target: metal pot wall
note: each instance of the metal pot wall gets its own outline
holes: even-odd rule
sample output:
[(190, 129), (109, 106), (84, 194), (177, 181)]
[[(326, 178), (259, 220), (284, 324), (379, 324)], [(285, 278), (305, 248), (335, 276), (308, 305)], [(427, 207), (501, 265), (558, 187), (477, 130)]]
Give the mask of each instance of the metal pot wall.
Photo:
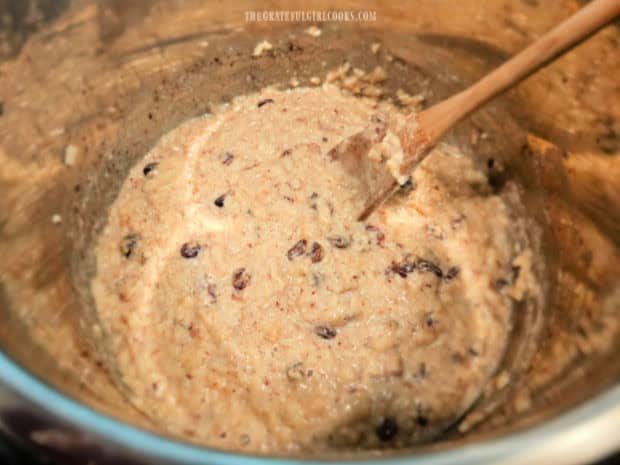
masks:
[[(169, 129), (231, 97), (272, 84), (285, 84), (294, 76), (304, 85), (346, 60), (360, 67), (384, 66), (389, 71), (388, 96), (400, 88), (425, 95), (427, 106), (467, 85), (580, 6), (578, 1), (555, 2), (553, 10), (543, 1), (460, 1), (373, 2), (343, 1), (337, 9), (376, 12), (376, 21), (324, 23), (320, 39), (301, 33), (309, 24), (246, 22), (246, 12), (260, 10), (332, 10), (328, 1), (291, 4), (272, 0), (267, 7), (253, 2), (155, 1), (0, 1), (0, 228), (0, 428), (14, 439), (71, 463), (292, 463), (294, 459), (243, 456), (211, 450), (160, 434), (152, 424), (126, 402), (89, 339), (88, 283), (93, 271), (92, 243), (105, 220), (105, 213), (131, 166)], [(460, 125), (448, 137), (482, 163), (493, 156), (525, 190), (528, 215), (541, 226), (541, 283), (546, 289), (546, 302), (524, 301), (518, 308), (515, 334), (503, 367), (512, 381), (504, 388), (491, 390), (458, 425), (437, 442), (377, 456), (354, 452), (321, 460), (370, 460), (374, 463), (478, 463), (585, 463), (620, 449), (620, 358), (620, 159), (620, 52), (620, 33), (617, 23)], [(266, 37), (275, 45), (273, 50), (259, 59), (251, 56), (255, 44)], [(370, 53), (371, 43), (382, 43), (379, 54)]]

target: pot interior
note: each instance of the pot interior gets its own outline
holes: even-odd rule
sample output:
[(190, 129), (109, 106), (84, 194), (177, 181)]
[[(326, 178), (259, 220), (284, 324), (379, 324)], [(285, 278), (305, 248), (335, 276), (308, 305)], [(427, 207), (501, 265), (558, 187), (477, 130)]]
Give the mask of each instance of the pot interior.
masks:
[[(401, 10), (397, 1), (370, 5), (378, 21), (366, 23), (324, 23), (320, 38), (303, 33), (308, 24), (245, 22), (245, 12), (257, 8), (247, 1), (224, 6), (202, 2), (140, 2), (130, 6), (118, 1), (58, 3), (58, 11), (42, 12), (45, 21), (22, 44), (18, 39), (0, 66), (0, 155), (3, 165), (0, 181), (1, 228), (0, 347), (21, 365), (72, 398), (120, 420), (154, 432), (158, 429), (129, 405), (116, 388), (106, 360), (93, 348), (93, 300), (88, 286), (96, 270), (93, 249), (109, 208), (129, 171), (167, 131), (233, 97), (272, 85), (287, 87), (293, 77), (305, 85), (347, 61), (365, 71), (381, 65), (388, 73), (384, 97), (394, 99), (399, 89), (424, 96), (424, 107), (434, 104), (469, 84), (575, 8), (570, 1), (556, 12), (543, 12), (536, 2), (526, 2), (511, 10), (504, 1), (492, 1), (483, 12), (476, 2), (466, 2), (456, 14), (447, 2), (419, 2), (419, 11)], [(611, 79), (593, 78), (583, 71), (594, 48), (610, 77), (620, 72), (620, 60), (608, 57), (618, 50), (620, 34), (614, 26), (593, 38), (588, 44), (458, 125), (447, 137), (483, 166), (492, 158), (506, 168), (496, 182), (516, 181), (525, 193), (524, 201), (540, 257), (537, 272), (546, 295), (544, 302), (527, 299), (515, 305), (515, 327), (508, 352), (498, 373), (510, 373), (510, 384), (490, 388), (466, 416), (435, 443), (417, 446), (416, 452), (452, 448), (519, 430), (545, 421), (613, 386), (619, 380), (620, 252), (620, 146), (617, 135), (620, 112), (620, 92)], [(257, 58), (251, 55), (256, 43), (269, 39), (274, 49)], [(379, 53), (370, 52), (373, 43), (382, 44)], [(74, 164), (67, 159), (67, 152), (76, 153)], [(481, 15), (491, 24), (470, 20)], [(533, 21), (522, 27), (523, 16)]]

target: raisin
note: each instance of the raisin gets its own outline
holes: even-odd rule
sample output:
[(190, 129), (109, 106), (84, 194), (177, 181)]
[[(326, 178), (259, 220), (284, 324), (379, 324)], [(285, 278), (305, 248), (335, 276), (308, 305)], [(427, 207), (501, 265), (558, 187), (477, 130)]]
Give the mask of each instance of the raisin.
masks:
[(288, 250), (286, 255), (287, 255), (288, 260), (292, 261), (294, 258), (300, 256), (304, 254), (306, 250), (307, 242), (305, 239), (301, 239), (292, 247)]
[(500, 171), (494, 170), (489, 170), (487, 177), (489, 186), (490, 186), (494, 194), (499, 194), (502, 190), (507, 181), (507, 177), (505, 173)]
[(501, 278), (495, 281), (495, 288), (498, 292), (502, 292), (509, 284), (509, 282), (505, 279)]
[(326, 340), (334, 338), (337, 334), (337, 331), (329, 326), (319, 325), (314, 328), (314, 333), (318, 336)]
[(316, 199), (318, 198), (318, 194), (316, 192), (312, 192), (310, 196), (309, 197), (309, 204), (311, 209), (317, 210), (317, 206)]
[(375, 430), (377, 437), (382, 441), (389, 441), (395, 437), (398, 433), (399, 429), (398, 423), (396, 421), (393, 417), (385, 417)]
[(377, 240), (377, 244), (381, 246), (382, 246), (385, 239), (385, 235), (377, 226), (370, 224), (366, 226), (366, 230), (370, 232), (375, 232), (376, 234)]
[(138, 234), (132, 234), (128, 234), (124, 236), (121, 242), (120, 246), (120, 250), (122, 254), (125, 258), (130, 259), (133, 255), (136, 248), (138, 244), (140, 237)]
[(221, 195), (215, 199), (214, 203), (218, 208), (222, 208), (224, 207), (224, 203), (226, 196), (226, 194), (223, 194)]
[(439, 278), (443, 278), (443, 273), (439, 266), (429, 260), (418, 258), (416, 262), (416, 266), (419, 271), (424, 272), (431, 272), (435, 274)]
[(219, 159), (223, 165), (229, 166), (232, 162), (234, 158), (234, 155), (230, 152), (223, 152), (219, 157)]
[(251, 280), (251, 275), (247, 272), (245, 268), (239, 268), (233, 272), (232, 280), (232, 284), (235, 289), (240, 291), (246, 288), (249, 284)]
[(201, 249), (201, 245), (196, 242), (185, 242), (180, 249), (180, 253), (183, 258), (189, 259), (197, 257)]
[(333, 235), (335, 236), (331, 236), (327, 237), (328, 242), (333, 246), (337, 248), (343, 249), (349, 247), (351, 243), (350, 239), (343, 236), (337, 235)]
[(415, 185), (411, 176), (409, 176), (406, 181), (402, 184), (400, 184), (399, 191), (399, 192), (403, 194), (407, 194), (414, 190), (416, 186)]
[(157, 173), (157, 168), (159, 164), (158, 162), (150, 162), (143, 168), (143, 172), (144, 176), (148, 177), (152, 177), (153, 175)]
[(417, 424), (421, 427), (425, 427), (427, 426), (429, 422), (427, 417), (423, 416), (418, 416), (416, 419)]
[(265, 105), (266, 104), (270, 103), (274, 103), (274, 101), (272, 98), (268, 98), (263, 100), (262, 100), (258, 102), (257, 107), (259, 108)]
[(324, 257), (324, 251), (323, 247), (317, 242), (314, 242), (311, 247), (311, 251), (307, 254), (311, 257), (311, 261), (314, 263), (320, 262)]
[(397, 274), (403, 278), (406, 278), (408, 274), (412, 273), (417, 267), (417, 263), (411, 260), (410, 255), (406, 255), (403, 260), (399, 263), (393, 261), (386, 271), (387, 273), (391, 272)]
[(457, 277), (460, 271), (459, 267), (454, 266), (450, 268), (447, 271), (444, 276), (444, 280), (449, 281)]
[(393, 273), (397, 274), (403, 278), (406, 278), (408, 274), (405, 268), (398, 263), (394, 261), (393, 261), (386, 271), (386, 274)]
[(306, 373), (303, 366), (303, 362), (297, 362), (287, 367), (286, 372), (286, 376), (289, 381), (294, 382), (301, 381), (306, 377)]

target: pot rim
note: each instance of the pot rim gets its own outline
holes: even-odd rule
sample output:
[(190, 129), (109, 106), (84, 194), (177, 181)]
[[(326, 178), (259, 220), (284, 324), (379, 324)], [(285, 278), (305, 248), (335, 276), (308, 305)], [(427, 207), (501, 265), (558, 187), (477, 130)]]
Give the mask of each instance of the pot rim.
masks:
[[(435, 451), (423, 454), (350, 460), (368, 465), (404, 465), (414, 462), (418, 465), (446, 465), (450, 464), (469, 465), (500, 463), (504, 465), (523, 463), (553, 463), (557, 465), (568, 465), (591, 462), (620, 450), (620, 384), (616, 386), (540, 425), (502, 437), (487, 440), (446, 451)], [(258, 465), (337, 464), (343, 461), (278, 457), (254, 456), (200, 447), (161, 436), (119, 421), (108, 415), (99, 412), (68, 397), (28, 372), (6, 354), (0, 351), (0, 382), (20, 396), (53, 416), (55, 420), (64, 421), (105, 442), (107, 447), (116, 446), (134, 455), (183, 464)]]

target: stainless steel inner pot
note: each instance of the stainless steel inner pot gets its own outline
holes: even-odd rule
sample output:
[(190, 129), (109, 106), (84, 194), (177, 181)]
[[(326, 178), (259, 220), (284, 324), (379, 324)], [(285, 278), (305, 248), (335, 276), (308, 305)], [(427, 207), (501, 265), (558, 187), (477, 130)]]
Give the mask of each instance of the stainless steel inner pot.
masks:
[[(260, 10), (334, 10), (328, 2), (284, 3), (177, 1), (11, 1), (0, 2), (0, 268), (0, 385), (0, 426), (11, 435), (58, 454), (129, 460), (156, 460), (165, 463), (237, 463), (243, 458), (189, 447), (128, 428), (123, 423), (157, 434), (157, 428), (126, 402), (113, 383), (108, 364), (93, 347), (92, 320), (84, 310), (93, 304), (87, 286), (96, 266), (91, 251), (108, 209), (128, 171), (168, 129), (234, 96), (274, 84), (286, 86), (292, 76), (304, 84), (347, 61), (366, 70), (379, 64), (389, 72), (386, 97), (393, 97), (398, 89), (425, 96), (427, 106), (462, 88), (579, 7), (581, 2), (559, 1), (552, 10), (543, 1), (463, 1), (369, 2), (343, 1), (336, 9), (376, 11), (376, 21), (323, 23), (319, 39), (302, 33), (309, 23), (246, 22), (246, 12)], [(544, 303), (527, 298), (516, 306), (513, 339), (499, 374), (508, 372), (510, 383), (491, 382), (481, 401), (439, 440), (407, 450), (345, 453), (327, 459), (405, 460), (413, 454), (429, 463), (456, 463), (550, 457), (557, 463), (576, 463), (620, 448), (620, 439), (609, 432), (620, 425), (620, 337), (620, 90), (615, 77), (620, 73), (620, 32), (616, 24), (458, 126), (448, 137), (484, 166), (492, 158), (506, 169), (489, 173), (495, 183), (518, 182), (527, 193), (525, 202), (534, 237), (540, 237), (539, 277), (547, 295)], [(275, 49), (258, 58), (251, 55), (255, 44), (270, 39)], [(586, 437), (589, 445), (584, 452), (567, 452)], [(370, 53), (371, 43), (382, 43), (379, 54)], [(533, 447), (537, 442), (564, 447)], [(86, 407), (80, 407), (55, 391)]]

